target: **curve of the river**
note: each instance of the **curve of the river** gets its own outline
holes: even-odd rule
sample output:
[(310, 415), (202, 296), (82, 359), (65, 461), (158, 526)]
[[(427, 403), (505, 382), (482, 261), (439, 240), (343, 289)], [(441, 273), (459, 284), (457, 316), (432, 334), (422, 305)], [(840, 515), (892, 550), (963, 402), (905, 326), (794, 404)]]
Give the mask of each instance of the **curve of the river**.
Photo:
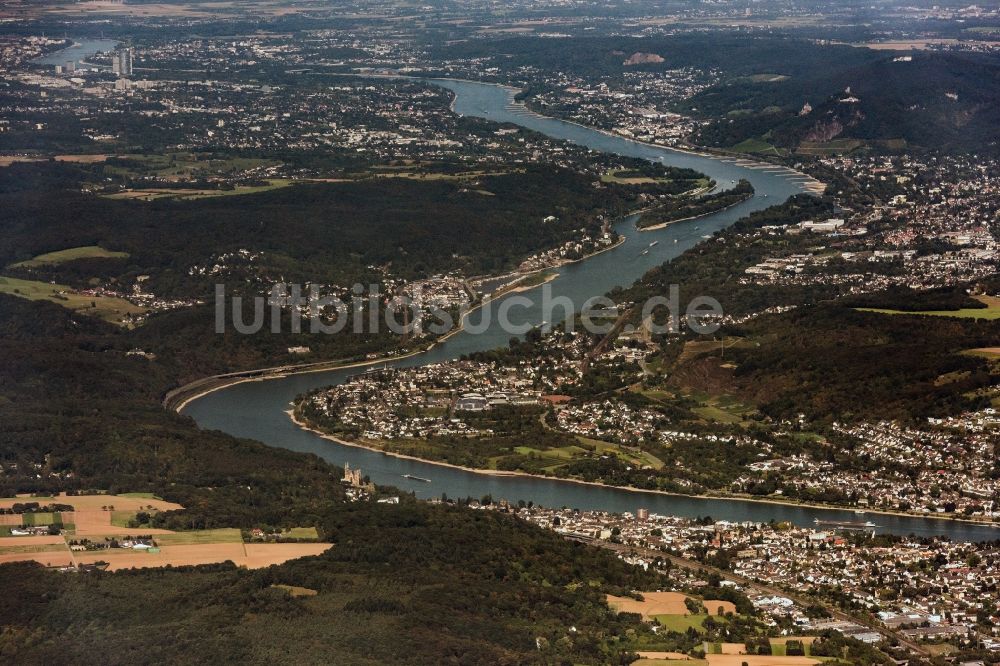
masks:
[[(64, 65), (68, 62), (73, 62), (75, 67), (84, 67), (88, 58), (98, 53), (113, 51), (118, 45), (118, 41), (109, 39), (80, 39), (74, 41), (70, 46), (32, 60), (35, 64), (44, 65)], [(104, 70), (108, 67), (99, 67)], [(90, 67), (97, 67), (90, 64)]]
[[(814, 520), (857, 521), (860, 517), (849, 511), (725, 499), (708, 499), (637, 491), (524, 476), (494, 476), (397, 457), (366, 449), (341, 445), (294, 426), (286, 413), (292, 399), (305, 391), (342, 382), (357, 369), (302, 374), (232, 385), (193, 400), (182, 410), (201, 426), (292, 450), (313, 453), (333, 463), (359, 467), (376, 482), (414, 492), (418, 498), (482, 496), (488, 495), (513, 501), (523, 500), (546, 506), (625, 512), (642, 507), (663, 515), (704, 516), (734, 521), (788, 521), (800, 525), (812, 525)], [(513, 91), (499, 86), (463, 81), (436, 81), (455, 93), (455, 112), (515, 124), (600, 151), (647, 159), (701, 171), (725, 186), (744, 177), (754, 185), (755, 197), (718, 214), (673, 225), (655, 232), (638, 232), (632, 219), (625, 219), (617, 229), (627, 240), (614, 249), (558, 270), (558, 277), (549, 283), (553, 296), (568, 296), (578, 308), (589, 297), (606, 293), (615, 286), (631, 284), (651, 268), (669, 260), (748, 213), (784, 201), (787, 197), (805, 190), (809, 179), (786, 169), (676, 151), (635, 142), (570, 123), (533, 114), (513, 102)], [(906, 534), (945, 535), (957, 540), (986, 540), (1000, 537), (1000, 532), (987, 526), (951, 521), (870, 513), (863, 517), (876, 523), (878, 531)], [(495, 348), (508, 342), (510, 335), (494, 326), (479, 334), (460, 332), (428, 352), (395, 362), (401, 366), (414, 366), (453, 359), (470, 352)], [(526, 293), (534, 305), (511, 310), (511, 321), (537, 324), (543, 321), (538, 290)], [(486, 312), (473, 313), (471, 323), (479, 323)], [(404, 474), (430, 479), (430, 483), (407, 479)], [(490, 313), (505, 299), (494, 301)]]

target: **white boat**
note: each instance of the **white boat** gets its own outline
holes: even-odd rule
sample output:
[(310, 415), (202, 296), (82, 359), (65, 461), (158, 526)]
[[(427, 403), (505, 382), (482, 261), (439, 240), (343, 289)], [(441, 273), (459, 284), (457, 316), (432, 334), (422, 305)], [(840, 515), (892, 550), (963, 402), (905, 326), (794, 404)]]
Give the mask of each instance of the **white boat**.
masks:
[(657, 240), (653, 240), (649, 245), (649, 247), (651, 247), (655, 246), (660, 242)]

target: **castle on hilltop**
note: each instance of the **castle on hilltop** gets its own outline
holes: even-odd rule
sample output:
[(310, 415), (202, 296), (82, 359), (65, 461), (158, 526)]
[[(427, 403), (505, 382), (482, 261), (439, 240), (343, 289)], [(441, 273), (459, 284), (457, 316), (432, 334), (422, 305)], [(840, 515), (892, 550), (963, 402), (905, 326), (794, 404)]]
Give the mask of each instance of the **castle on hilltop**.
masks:
[(355, 469), (351, 469), (349, 463), (345, 462), (344, 469), (344, 474), (342, 482), (353, 488), (364, 490), (369, 492), (373, 492), (375, 488), (373, 483), (369, 482), (365, 482), (361, 468)]

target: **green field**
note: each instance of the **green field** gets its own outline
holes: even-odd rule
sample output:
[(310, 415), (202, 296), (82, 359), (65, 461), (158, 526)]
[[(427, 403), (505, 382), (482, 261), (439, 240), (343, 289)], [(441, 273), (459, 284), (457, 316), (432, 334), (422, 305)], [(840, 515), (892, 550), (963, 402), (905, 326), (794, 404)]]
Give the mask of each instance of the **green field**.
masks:
[(588, 453), (585, 449), (575, 446), (571, 446), (548, 449), (543, 450), (525, 446), (521, 446), (514, 449), (518, 454), (525, 455), (529, 455), (534, 454), (540, 457), (545, 457), (558, 459), (567, 461), (584, 455)]
[(0, 292), (17, 296), (31, 300), (47, 300), (72, 310), (99, 317), (113, 323), (122, 324), (124, 315), (143, 313), (145, 309), (120, 298), (101, 296), (93, 296), (76, 293), (67, 285), (57, 284), (0, 276)]
[(847, 138), (843, 139), (836, 139), (825, 142), (803, 142), (798, 145), (796, 152), (800, 154), (817, 155), (827, 155), (843, 153), (848, 153), (865, 146), (865, 142), (860, 140)]
[(955, 310), (907, 311), (879, 308), (855, 308), (861, 311), (892, 315), (909, 315), (970, 318), (988, 320), (995, 320), (1000, 319), (1000, 297), (976, 297), (988, 307), (982, 308), (966, 308)]
[(181, 532), (156, 535), (155, 540), (160, 546), (175, 545), (189, 545), (219, 543), (242, 543), (241, 531), (236, 528), (219, 528), (215, 529)]
[(294, 527), (282, 533), (283, 537), (299, 539), (314, 539), (318, 540), (319, 536), (316, 527)]
[(530, 275), (516, 284), (516, 288), (523, 289), (534, 287), (549, 281), (559, 274), (555, 271), (549, 270), (543, 270)]
[[(674, 182), (671, 178), (657, 178), (641, 174), (631, 169), (617, 169), (608, 171), (601, 176), (601, 181), (605, 183), (611, 183), (632, 185), (655, 184), (666, 184)], [(710, 179), (704, 178), (700, 178), (691, 182), (696, 190), (705, 187), (711, 184)]]
[(187, 180), (239, 173), (256, 168), (277, 165), (276, 161), (258, 158), (234, 157), (178, 152), (163, 154), (139, 154), (114, 156), (104, 168), (104, 172), (111, 174), (130, 177), (143, 176), (154, 176), (158, 178)]
[(650, 453), (643, 451), (638, 453), (634, 453), (626, 450), (620, 445), (607, 442), (578, 435), (577, 439), (583, 443), (596, 447), (597, 452), (603, 454), (611, 454), (616, 455), (630, 464), (641, 466), (647, 465), (655, 469), (660, 469), (664, 466), (663, 462)]
[(704, 419), (720, 423), (731, 424), (744, 423), (747, 419), (748, 415), (754, 411), (754, 407), (743, 403), (731, 395), (725, 394), (711, 394), (696, 392), (683, 396), (701, 403), (691, 410)]
[(760, 139), (751, 138), (743, 141), (731, 147), (730, 150), (737, 152), (760, 154), (780, 154), (777, 148), (771, 144)]
[(804, 647), (805, 656), (809, 656), (811, 651), (811, 643), (817, 638), (808, 636), (806, 637), (797, 637), (775, 638), (770, 639), (773, 656), (786, 656), (786, 642), (790, 640), (798, 640), (802, 642)]
[(129, 527), (129, 522), (135, 518), (137, 512), (133, 511), (122, 511), (116, 510), (111, 512), (111, 525), (118, 527)]
[(975, 26), (973, 27), (968, 27), (963, 29), (963, 31), (979, 35), (1000, 35), (1000, 26)]
[(39, 512), (37, 513), (26, 513), (22, 514), (22, 523), (27, 526), (62, 525), (62, 519), (61, 514), (48, 512)]
[(667, 615), (656, 615), (655, 618), (666, 630), (674, 632), (682, 633), (686, 632), (688, 628), (693, 628), (700, 633), (704, 633), (704, 622), (709, 617), (707, 614), (691, 615), (669, 614)]
[(650, 184), (658, 182), (670, 182), (665, 179), (658, 179), (646, 176), (635, 175), (631, 175), (629, 170), (622, 170), (612, 170), (607, 172), (601, 176), (601, 181), (605, 183), (630, 184)]
[(259, 193), (282, 188), (291, 185), (294, 181), (287, 179), (269, 179), (266, 185), (252, 186), (238, 186), (232, 189), (160, 188), (130, 190), (103, 195), (106, 198), (139, 201), (151, 201), (161, 199), (192, 200), (217, 197), (234, 196)]
[(48, 265), (53, 265), (84, 258), (126, 258), (130, 255), (126, 252), (112, 251), (106, 250), (98, 246), (81, 246), (42, 254), (28, 260), (11, 264), (11, 267), (30, 268)]
[[(628, 464), (638, 466), (647, 466), (657, 469), (664, 467), (663, 462), (648, 452), (634, 452), (626, 449), (620, 445), (577, 435), (576, 439), (580, 442), (580, 446), (572, 445), (547, 449), (540, 449), (527, 446), (519, 446), (512, 449), (516, 453), (523, 456), (534, 456), (537, 460), (533, 465), (534, 469), (528, 471), (540, 471), (548, 473), (555, 473), (569, 462), (588, 458), (592, 455), (591, 451), (605, 455), (615, 455)], [(505, 456), (498, 456), (490, 460), (490, 468), (496, 468), (497, 461)]]

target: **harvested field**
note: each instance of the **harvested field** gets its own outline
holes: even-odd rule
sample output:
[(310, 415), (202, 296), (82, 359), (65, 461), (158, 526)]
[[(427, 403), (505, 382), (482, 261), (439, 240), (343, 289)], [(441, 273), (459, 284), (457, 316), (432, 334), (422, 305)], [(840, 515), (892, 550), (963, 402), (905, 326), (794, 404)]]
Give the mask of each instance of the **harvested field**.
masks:
[(83, 154), (79, 155), (57, 155), (52, 158), (45, 156), (0, 156), (0, 167), (5, 167), (15, 163), (48, 161), (49, 159), (53, 159), (58, 162), (66, 162), (87, 164), (103, 162), (107, 160), (108, 155), (102, 154)]
[(333, 546), (328, 543), (290, 543), (286, 544), (246, 544), (245, 548), (247, 553), (245, 565), (249, 568), (259, 568), (281, 563), (296, 558), (321, 554)]
[[(104, 538), (118, 538), (136, 535), (152, 535), (158, 547), (151, 550), (118, 548), (101, 550), (70, 552), (65, 536), (0, 537), (0, 562), (33, 560), (49, 566), (62, 566), (108, 562), (110, 571), (122, 569), (210, 564), (231, 561), (242, 567), (259, 568), (301, 557), (320, 554), (332, 546), (328, 543), (286, 543), (244, 544), (239, 529), (233, 528), (180, 532), (146, 527), (134, 528), (120, 527), (112, 524), (112, 516), (116, 513), (120, 521), (128, 513), (138, 511), (163, 511), (183, 508), (179, 505), (148, 496), (98, 495), (74, 496), (61, 495), (57, 497), (21, 497), (0, 499), (0, 507), (9, 508), (13, 503), (36, 502), (42, 505), (55, 503), (73, 505), (77, 510), (62, 513), (63, 523), (75, 526), (75, 533), (69, 539), (89, 538), (92, 542), (103, 542)], [(0, 515), (0, 524), (19, 525), (24, 521), (24, 515)], [(315, 528), (295, 528), (290, 533), (301, 538), (317, 538)]]
[(177, 546), (232, 543), (243, 544), (240, 530), (235, 528), (220, 528), (218, 529), (175, 532), (169, 532), (156, 539), (157, 544), (164, 546)]
[(68, 549), (29, 553), (0, 553), (0, 564), (12, 562), (34, 561), (44, 566), (51, 567), (59, 567), (72, 566), (73, 562), (72, 557)]
[(703, 603), (709, 615), (714, 616), (719, 615), (718, 610), (721, 606), (723, 610), (723, 614), (736, 613), (736, 608), (733, 602), (721, 600), (705, 600)]
[(984, 356), (988, 357), (1000, 356), (1000, 347), (987, 347), (985, 348), (978, 348), (969, 350), (965, 353)]
[(0, 564), (9, 562), (26, 561), (35, 561), (47, 566), (66, 566), (72, 564), (71, 555), (62, 537), (56, 536), (25, 536), (21, 537), (0, 537)]
[(821, 663), (819, 660), (807, 657), (788, 657), (730, 654), (706, 655), (709, 666), (740, 666), (745, 663), (749, 666), (804, 666)]
[(227, 543), (209, 543), (185, 545), (167, 545), (160, 547), (159, 552), (151, 552), (120, 549), (75, 553), (74, 558), (79, 563), (91, 563), (104, 560), (109, 563), (108, 571), (135, 568), (200, 565), (231, 561), (238, 566), (257, 568), (278, 564), (300, 557), (319, 554), (330, 548), (331, 544), (257, 544)]
[(644, 601), (640, 601), (627, 597), (619, 597), (612, 595), (607, 595), (607, 603), (619, 612), (640, 613), (644, 619), (649, 619), (656, 615), (686, 615), (690, 614), (685, 604), (686, 595), (678, 592), (643, 592)]
[(5, 548), (17, 546), (24, 546), (29, 545), (33, 546), (46, 545), (56, 545), (61, 547), (65, 547), (64, 539), (60, 536), (51, 536), (46, 535), (42, 536), (24, 536), (0, 537), (0, 553)]
[(36, 502), (42, 505), (55, 503), (71, 505), (77, 510), (88, 509), (100, 509), (113, 506), (117, 510), (141, 510), (150, 507), (160, 511), (179, 509), (184, 508), (180, 505), (159, 499), (124, 495), (106, 495), (102, 494), (69, 496), (64, 493), (57, 496), (22, 496), (11, 498), (0, 498), (0, 508), (10, 508), (14, 503)]

